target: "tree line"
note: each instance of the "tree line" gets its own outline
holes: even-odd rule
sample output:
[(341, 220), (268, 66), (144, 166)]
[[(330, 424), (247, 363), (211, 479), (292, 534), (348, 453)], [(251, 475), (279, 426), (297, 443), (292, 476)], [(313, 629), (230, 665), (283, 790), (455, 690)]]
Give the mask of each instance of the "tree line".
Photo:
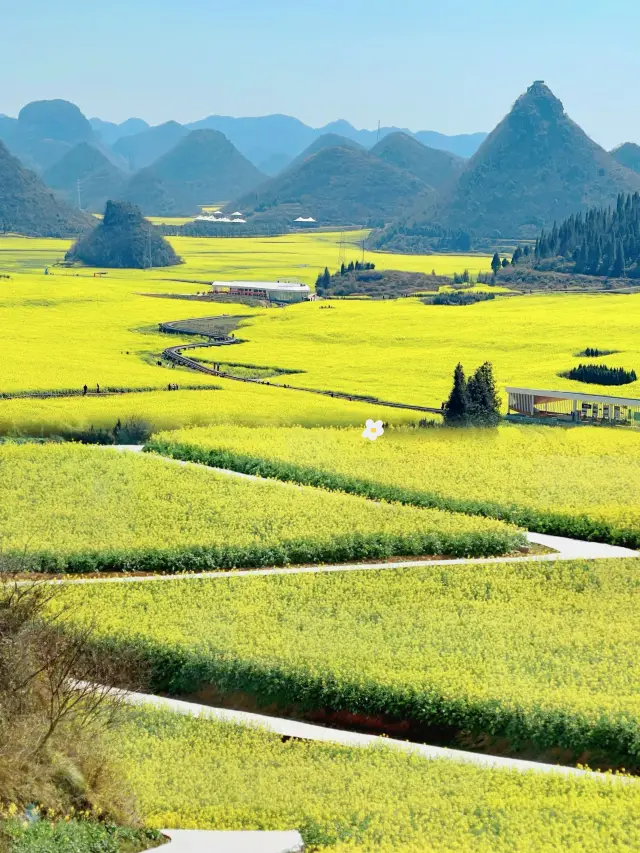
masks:
[[(375, 270), (375, 264), (368, 262), (352, 261), (347, 265), (343, 262), (339, 270), (334, 275), (334, 277), (342, 277), (356, 271)], [(324, 271), (318, 275), (315, 285), (316, 292), (320, 293), (330, 287), (332, 276), (326, 266)]]
[(608, 386), (612, 386), (628, 384), (637, 381), (637, 376), (635, 370), (628, 370), (624, 368), (613, 368), (605, 365), (591, 364), (581, 364), (573, 368), (566, 374), (567, 378), (577, 381), (588, 383)]
[(619, 194), (615, 207), (593, 207), (585, 213), (573, 214), (558, 226), (555, 222), (550, 231), (543, 231), (535, 243), (534, 256), (536, 264), (553, 259), (558, 259), (557, 263), (545, 264), (545, 268), (553, 269), (570, 264), (568, 271), (575, 273), (616, 278), (627, 277), (640, 277), (640, 193)]

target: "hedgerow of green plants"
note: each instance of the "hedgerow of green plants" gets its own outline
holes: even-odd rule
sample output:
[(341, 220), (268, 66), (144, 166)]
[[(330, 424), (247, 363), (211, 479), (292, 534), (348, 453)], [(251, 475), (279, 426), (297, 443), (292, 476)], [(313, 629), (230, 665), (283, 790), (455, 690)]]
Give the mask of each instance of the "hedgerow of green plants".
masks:
[(25, 551), (38, 570), (57, 572), (127, 571), (174, 572), (301, 563), (334, 562), (405, 555), (487, 556), (509, 552), (524, 543), (524, 534), (509, 524), (433, 510), (370, 502), (358, 497), (274, 483), (248, 481), (146, 455), (68, 444), (26, 445), (0, 445), (0, 518), (3, 549)]
[(522, 426), (502, 424), (498, 429), (390, 429), (374, 443), (363, 441), (359, 430), (330, 428), (308, 429), (297, 427), (279, 429), (224, 426), (175, 430), (154, 435), (146, 447), (164, 455), (373, 498), (503, 519), (533, 531), (640, 548), (640, 439), (636, 431), (613, 428)]
[(155, 829), (136, 829), (72, 818), (51, 820), (39, 819), (33, 822), (13, 817), (0, 822), (0, 851), (8, 853), (135, 853), (164, 845), (164, 837)]
[(310, 853), (316, 850), (367, 853), (597, 853), (635, 851), (640, 845), (640, 785), (558, 775), (484, 769), (447, 760), (432, 760), (385, 748), (352, 748), (331, 744), (283, 739), (260, 728), (240, 726), (157, 711), (132, 711), (130, 721), (114, 738), (114, 747), (127, 763), (129, 781), (136, 792), (141, 812), (148, 825), (203, 829), (300, 830)]
[(341, 709), (359, 713), (380, 714), (505, 738), (515, 745), (532, 742), (538, 750), (556, 747), (607, 757), (614, 766), (633, 767), (640, 763), (640, 676), (637, 649), (640, 645), (640, 560), (617, 560), (440, 566), (430, 565), (410, 569), (182, 580), (70, 587), (63, 600), (74, 623), (96, 618), (97, 641), (106, 653), (117, 657), (130, 650), (150, 662), (154, 691), (187, 695), (210, 683), (222, 691), (242, 691), (281, 705), (297, 703), (308, 709)]

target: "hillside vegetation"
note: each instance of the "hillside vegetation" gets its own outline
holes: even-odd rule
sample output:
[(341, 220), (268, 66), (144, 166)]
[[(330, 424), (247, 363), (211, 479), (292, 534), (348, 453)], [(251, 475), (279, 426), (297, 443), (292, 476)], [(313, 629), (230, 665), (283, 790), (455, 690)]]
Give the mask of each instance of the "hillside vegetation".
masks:
[[(544, 269), (564, 271), (580, 275), (640, 278), (640, 192), (632, 195), (619, 195), (615, 207), (592, 208), (584, 214), (572, 215), (559, 225), (554, 224), (550, 231), (543, 231), (536, 243), (533, 262)], [(525, 260), (517, 251), (515, 257), (519, 265)]]
[(53, 237), (75, 237), (91, 228), (94, 223), (93, 218), (78, 210), (74, 210), (62, 201), (56, 198), (35, 173), (23, 167), (18, 159), (10, 153), (4, 144), (0, 141), (0, 232), (13, 232), (30, 236)]
[(297, 216), (312, 217), (321, 225), (382, 223), (398, 215), (406, 205), (415, 199), (430, 195), (433, 191), (413, 175), (386, 163), (367, 151), (338, 146), (322, 149), (301, 163), (234, 201), (227, 209), (232, 210), (238, 209), (251, 216), (250, 223), (257, 221), (291, 224)]
[(640, 174), (640, 145), (635, 143), (627, 142), (612, 151), (611, 153), (613, 157), (619, 164), (632, 170)]
[(371, 149), (371, 153), (389, 164), (406, 171), (414, 175), (426, 184), (437, 189), (447, 185), (461, 172), (464, 166), (464, 162), (462, 158), (448, 152), (428, 147), (406, 133), (397, 132), (387, 135), (382, 139)]

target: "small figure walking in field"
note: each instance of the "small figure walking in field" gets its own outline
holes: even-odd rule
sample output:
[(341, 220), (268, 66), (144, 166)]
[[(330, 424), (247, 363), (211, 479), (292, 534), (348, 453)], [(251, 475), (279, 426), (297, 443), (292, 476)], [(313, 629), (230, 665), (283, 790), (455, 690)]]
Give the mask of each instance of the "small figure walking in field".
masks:
[(88, 391), (88, 386), (85, 384), (84, 383), (83, 390), (83, 396), (86, 396)]
[(100, 394), (100, 388), (99, 384), (96, 384), (96, 393)]

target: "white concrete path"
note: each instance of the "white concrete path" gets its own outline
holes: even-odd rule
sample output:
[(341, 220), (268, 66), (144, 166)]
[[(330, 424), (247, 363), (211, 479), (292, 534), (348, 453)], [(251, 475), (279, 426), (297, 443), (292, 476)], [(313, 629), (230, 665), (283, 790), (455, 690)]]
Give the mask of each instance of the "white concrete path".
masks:
[(303, 849), (303, 841), (298, 831), (224, 831), (189, 830), (161, 830), (171, 840), (169, 844), (163, 846), (159, 849), (168, 853), (297, 853)]
[(605, 558), (630, 558), (639, 556), (638, 552), (616, 546), (533, 533), (527, 533), (527, 537), (530, 542), (554, 549), (555, 553), (515, 557), (459, 558), (430, 560), (426, 558), (408, 561), (393, 561), (374, 563), (328, 564), (287, 568), (246, 569), (199, 572), (187, 572), (179, 574), (144, 575), (125, 575), (100, 578), (88, 578), (74, 579), (70, 577), (50, 582), (54, 584), (82, 584), (171, 581), (189, 579), (216, 579), (258, 576), (381, 570), (390, 570), (406, 568), (431, 566), (472, 565), (582, 559), (589, 560)]
[(556, 773), (569, 776), (587, 776), (605, 780), (619, 780), (629, 778), (583, 770), (576, 768), (508, 758), (397, 740), (391, 738), (345, 731), (293, 720), (228, 709), (221, 709), (175, 699), (124, 691), (114, 691), (132, 705), (167, 709), (180, 714), (260, 727), (278, 735), (300, 739), (339, 744), (354, 747), (366, 747), (375, 745), (418, 754), (428, 759), (445, 759), (474, 765), (485, 768), (496, 768), (528, 772)]

